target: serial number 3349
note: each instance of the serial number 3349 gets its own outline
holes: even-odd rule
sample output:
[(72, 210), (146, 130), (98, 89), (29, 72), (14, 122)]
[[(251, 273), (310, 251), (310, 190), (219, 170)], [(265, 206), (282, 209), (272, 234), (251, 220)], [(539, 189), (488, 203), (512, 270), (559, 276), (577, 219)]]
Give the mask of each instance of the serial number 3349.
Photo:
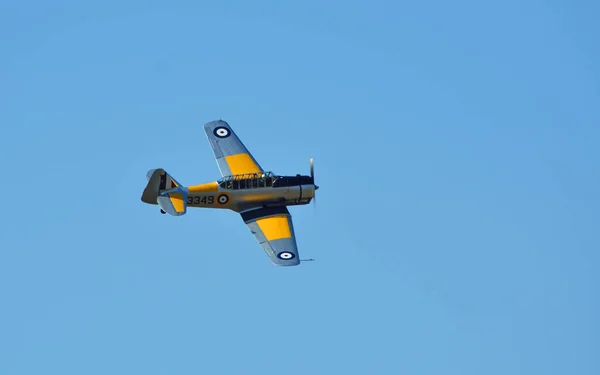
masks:
[(214, 204), (215, 200), (215, 196), (202, 196), (204, 197), (196, 196), (191, 196), (187, 198), (187, 203), (190, 204)]

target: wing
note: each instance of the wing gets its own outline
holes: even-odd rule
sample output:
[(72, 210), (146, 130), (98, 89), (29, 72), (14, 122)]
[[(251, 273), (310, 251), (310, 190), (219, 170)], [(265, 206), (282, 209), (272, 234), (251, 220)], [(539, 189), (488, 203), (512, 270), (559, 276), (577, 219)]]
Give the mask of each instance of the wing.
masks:
[(220, 120), (207, 123), (204, 126), (208, 138), (216, 159), (219, 168), (223, 176), (252, 173), (263, 173), (263, 170), (238, 137), (228, 124), (227, 122)]
[(273, 263), (278, 266), (295, 266), (300, 264), (291, 215), (285, 206), (279, 207), (268, 207), (250, 210), (241, 213), (242, 218)]

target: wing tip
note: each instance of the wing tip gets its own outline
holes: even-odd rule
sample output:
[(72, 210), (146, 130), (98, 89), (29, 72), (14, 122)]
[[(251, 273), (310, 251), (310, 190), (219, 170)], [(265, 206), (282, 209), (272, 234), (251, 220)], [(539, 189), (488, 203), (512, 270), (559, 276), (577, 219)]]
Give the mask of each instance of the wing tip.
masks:
[(228, 123), (225, 121), (221, 119), (217, 120), (210, 121), (204, 124), (204, 128), (206, 129), (210, 129), (214, 127), (219, 125), (223, 126), (224, 125), (228, 127), (230, 127)]

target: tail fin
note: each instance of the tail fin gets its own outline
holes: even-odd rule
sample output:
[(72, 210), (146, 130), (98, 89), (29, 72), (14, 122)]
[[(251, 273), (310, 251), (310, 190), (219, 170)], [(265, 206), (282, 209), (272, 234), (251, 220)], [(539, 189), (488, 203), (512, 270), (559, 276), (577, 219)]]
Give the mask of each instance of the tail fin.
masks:
[(163, 169), (152, 169), (147, 174), (148, 183), (142, 194), (141, 200), (146, 203), (151, 204), (158, 204), (162, 210), (174, 216), (180, 216), (185, 214), (187, 210), (187, 190)]

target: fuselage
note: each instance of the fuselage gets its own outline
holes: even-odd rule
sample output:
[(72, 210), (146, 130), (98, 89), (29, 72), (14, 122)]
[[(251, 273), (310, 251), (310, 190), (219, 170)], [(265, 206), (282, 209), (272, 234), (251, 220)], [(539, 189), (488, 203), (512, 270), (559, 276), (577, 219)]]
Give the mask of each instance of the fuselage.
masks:
[(313, 180), (310, 176), (276, 176), (269, 173), (265, 174), (239, 175), (226, 177), (221, 180), (187, 187), (187, 207), (230, 209), (239, 212), (260, 206), (301, 205), (308, 204), (314, 198), (316, 187)]

